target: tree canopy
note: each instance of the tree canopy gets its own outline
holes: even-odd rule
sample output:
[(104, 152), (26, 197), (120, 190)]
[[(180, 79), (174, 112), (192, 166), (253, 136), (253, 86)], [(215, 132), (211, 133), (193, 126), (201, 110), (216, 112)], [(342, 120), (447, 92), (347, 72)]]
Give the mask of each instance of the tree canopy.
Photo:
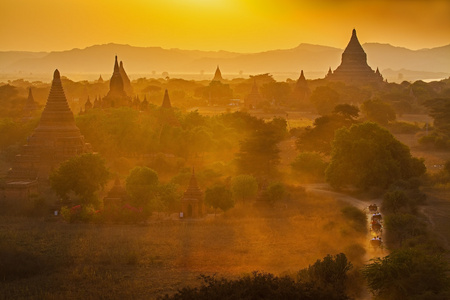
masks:
[(386, 188), (394, 182), (400, 179), (408, 179), (424, 174), (426, 169), (422, 160), (412, 157), (409, 148), (394, 138), (390, 132), (374, 123), (367, 122), (360, 124), (355, 124), (348, 128), (342, 128), (337, 131), (333, 143), (331, 162), (326, 171), (326, 179), (333, 187), (341, 187), (347, 185), (352, 185), (361, 189), (368, 189), (372, 187), (382, 188)]
[(144, 167), (138, 166), (131, 170), (130, 173), (126, 179), (126, 189), (131, 198), (131, 202), (135, 205), (141, 207), (147, 207), (150, 203), (150, 202), (156, 198), (158, 190), (158, 176), (156, 172), (148, 167)]
[(231, 182), (231, 188), (233, 196), (237, 199), (241, 199), (243, 203), (244, 201), (248, 199), (253, 197), (256, 196), (257, 191), (258, 189), (258, 185), (256, 180), (253, 176), (249, 175), (239, 175), (235, 177), (234, 177)]
[(104, 159), (99, 155), (90, 153), (74, 157), (62, 163), (50, 176), (50, 182), (53, 189), (61, 198), (66, 199), (68, 198), (68, 193), (72, 192), (80, 198), (81, 203), (86, 204), (97, 204), (95, 196), (95, 192), (104, 187), (109, 177), (109, 172), (105, 165)]
[(231, 191), (225, 186), (221, 185), (216, 185), (207, 189), (205, 192), (205, 203), (210, 205), (215, 209), (219, 208), (220, 209), (224, 211), (228, 210), (234, 206), (234, 200), (233, 200)]
[(427, 254), (418, 250), (410, 249), (404, 250), (396, 250), (384, 258), (379, 258), (373, 259), (371, 263), (363, 267), (362, 272), (367, 281), (370, 290), (380, 299), (394, 300), (401, 299), (446, 299), (449, 295), (449, 279), (446, 273), (448, 270), (448, 266), (445, 260), (441, 256)]

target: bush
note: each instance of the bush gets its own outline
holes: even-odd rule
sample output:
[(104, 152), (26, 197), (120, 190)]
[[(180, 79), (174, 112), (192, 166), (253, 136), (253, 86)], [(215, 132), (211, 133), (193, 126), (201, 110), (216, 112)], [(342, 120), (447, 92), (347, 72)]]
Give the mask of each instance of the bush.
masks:
[(244, 276), (234, 280), (230, 280), (225, 278), (217, 278), (203, 275), (200, 277), (203, 281), (200, 287), (196, 288), (186, 287), (171, 296), (167, 295), (161, 298), (167, 300), (171, 299), (176, 300), (180, 299), (187, 300), (208, 300), (213, 299), (217, 300), (226, 299), (230, 300), (233, 299), (237, 300), (264, 299), (279, 300), (292, 299), (329, 300), (341, 300), (350, 299), (347, 295), (331, 290), (324, 290), (313, 283), (297, 282), (287, 276), (279, 277), (269, 273), (254, 272), (250, 275)]

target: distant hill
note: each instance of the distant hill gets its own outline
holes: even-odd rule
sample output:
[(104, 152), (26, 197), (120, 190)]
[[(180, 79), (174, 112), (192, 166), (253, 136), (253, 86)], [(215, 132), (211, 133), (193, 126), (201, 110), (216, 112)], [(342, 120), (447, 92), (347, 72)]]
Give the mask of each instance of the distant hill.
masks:
[[(303, 69), (307, 78), (323, 77), (331, 66), (333, 70), (340, 64), (342, 49), (318, 45), (300, 44), (297, 48), (246, 54), (223, 51), (206, 51), (171, 49), (165, 49), (158, 47), (139, 47), (117, 44), (107, 44), (88, 47), (84, 49), (76, 49), (48, 53), (42, 52), (0, 52), (0, 74), (18, 74), (41, 73), (51, 74), (55, 68), (60, 69), (63, 74), (112, 73), (114, 58), (115, 54), (123, 61), (126, 71), (130, 74), (160, 74), (165, 71), (171, 73), (184, 73), (199, 74), (200, 72), (213, 73), (218, 64), (224, 74), (237, 74), (241, 71), (245, 74), (272, 73), (286, 73), (297, 74)], [(386, 69), (391, 77), (396, 77), (400, 71), (406, 74), (414, 74), (419, 80), (422, 74), (429, 78), (434, 76), (445, 77), (450, 76), (450, 45), (430, 49), (412, 50), (387, 44), (367, 43), (362, 46), (367, 53), (369, 65), (374, 69), (379, 68), (382, 73)]]

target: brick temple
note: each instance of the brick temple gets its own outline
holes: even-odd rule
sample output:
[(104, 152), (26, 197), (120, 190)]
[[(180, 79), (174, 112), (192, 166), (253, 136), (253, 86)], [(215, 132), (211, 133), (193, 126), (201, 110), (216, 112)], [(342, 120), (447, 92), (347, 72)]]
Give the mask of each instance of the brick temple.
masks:
[(355, 28), (353, 29), (351, 38), (347, 46), (342, 55), (341, 63), (334, 72), (329, 69), (326, 79), (333, 81), (341, 81), (346, 83), (355, 84), (374, 82), (383, 82), (383, 78), (378, 69), (375, 72), (367, 63), (367, 56), (357, 37)]

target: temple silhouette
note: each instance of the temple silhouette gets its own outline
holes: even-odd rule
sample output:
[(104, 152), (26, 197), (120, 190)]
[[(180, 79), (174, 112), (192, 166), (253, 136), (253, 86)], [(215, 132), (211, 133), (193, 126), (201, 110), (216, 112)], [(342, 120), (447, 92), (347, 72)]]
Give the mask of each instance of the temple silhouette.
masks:
[(375, 72), (367, 63), (367, 56), (360, 43), (357, 37), (355, 28), (353, 29), (351, 38), (347, 46), (342, 55), (341, 63), (334, 72), (330, 68), (325, 78), (331, 81), (341, 81), (350, 84), (356, 84), (372, 82), (382, 82), (383, 78), (378, 69)]
[(6, 179), (5, 197), (10, 198), (26, 198), (38, 192), (38, 182), (42, 180), (46, 180), (53, 169), (57, 168), (60, 163), (74, 156), (91, 151), (89, 144), (85, 143), (84, 138), (75, 123), (74, 116), (68, 104), (62, 85), (59, 71), (55, 70), (49, 95), (38, 125), (32, 134), (27, 140), (27, 144), (21, 147), (21, 154), (16, 155), (12, 167), (8, 172)]
[(193, 169), (189, 185), (184, 194), (181, 200), (181, 208), (182, 206), (181, 212), (183, 213), (183, 217), (188, 218), (198, 218), (204, 216), (205, 210), (203, 200), (203, 193), (198, 186), (196, 178), (194, 169)]

